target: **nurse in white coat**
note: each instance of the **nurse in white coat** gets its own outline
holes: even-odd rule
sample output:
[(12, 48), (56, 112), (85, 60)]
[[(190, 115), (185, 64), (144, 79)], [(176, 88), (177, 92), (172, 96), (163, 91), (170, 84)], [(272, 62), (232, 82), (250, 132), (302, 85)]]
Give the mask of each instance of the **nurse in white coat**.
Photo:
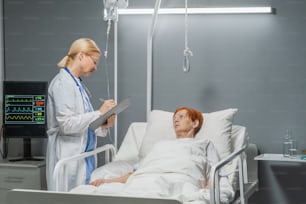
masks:
[[(106, 136), (107, 132), (107, 128), (114, 125), (115, 116), (110, 117), (107, 123), (98, 128), (95, 132), (88, 128), (90, 123), (116, 105), (115, 100), (106, 100), (98, 110), (94, 111), (84, 87), (81, 82), (81, 77), (86, 77), (91, 75), (97, 68), (101, 52), (93, 40), (86, 38), (82, 38), (73, 42), (68, 53), (58, 64), (60, 71), (49, 84), (47, 109), (48, 113), (48, 142), (46, 158), (47, 178), (47, 182), (48, 190), (55, 190), (55, 183), (53, 179), (54, 168), (57, 162), (61, 159), (92, 150), (96, 148), (96, 144), (97, 136)], [(96, 158), (92, 156), (80, 161), (71, 162), (66, 168), (68, 179), (68, 190), (78, 185), (89, 183), (91, 173), (96, 166)], [(60, 190), (64, 187), (60, 184)]]

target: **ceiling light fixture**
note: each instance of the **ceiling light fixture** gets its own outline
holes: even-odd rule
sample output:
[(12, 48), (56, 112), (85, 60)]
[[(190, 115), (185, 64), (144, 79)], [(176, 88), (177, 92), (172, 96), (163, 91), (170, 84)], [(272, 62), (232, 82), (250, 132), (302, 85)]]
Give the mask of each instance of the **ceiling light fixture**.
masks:
[[(275, 12), (273, 8), (271, 7), (223, 7), (217, 8), (214, 7), (210, 8), (188, 8), (188, 14), (266, 14), (273, 13)], [(149, 14), (153, 14), (154, 10), (155, 9), (118, 9), (118, 14), (121, 15), (138, 15)], [(184, 14), (185, 12), (185, 8), (160, 8), (158, 12), (158, 14)]]

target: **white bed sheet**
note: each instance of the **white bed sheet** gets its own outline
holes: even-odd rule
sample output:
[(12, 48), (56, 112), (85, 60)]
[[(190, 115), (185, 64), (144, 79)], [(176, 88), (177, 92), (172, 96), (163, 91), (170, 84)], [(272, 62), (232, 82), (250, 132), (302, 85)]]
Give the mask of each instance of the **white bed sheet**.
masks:
[[(73, 193), (84, 193), (110, 195), (118, 195), (146, 197), (169, 198), (173, 198), (185, 203), (209, 203), (209, 190), (201, 188), (201, 183), (205, 182), (210, 170), (210, 167), (219, 160), (215, 149), (212, 143), (206, 139), (175, 139), (162, 141), (156, 144), (148, 155), (139, 163), (138, 168), (130, 177), (125, 184), (118, 183), (104, 184), (98, 187), (87, 185), (79, 186), (71, 191)], [(234, 191), (228, 181), (227, 177), (222, 177), (220, 181), (221, 183), (221, 202), (227, 203), (234, 198)]]

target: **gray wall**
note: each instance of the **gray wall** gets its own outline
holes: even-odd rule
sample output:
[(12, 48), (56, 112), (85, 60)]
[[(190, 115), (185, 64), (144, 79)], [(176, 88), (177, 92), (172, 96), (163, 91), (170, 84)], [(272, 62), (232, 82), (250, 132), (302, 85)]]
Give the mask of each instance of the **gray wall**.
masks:
[[(0, 49), (1, 47), (0, 56), (0, 106), (2, 111), (2, 89), (3, 91), (2, 83), (3, 79), (4, 61), (4, 45), (3, 41), (4, 37), (3, 24), (3, 19), (0, 24)], [(0, 16), (3, 16), (3, 0), (0, 0)], [(2, 124), (2, 114), (0, 114), (0, 124)], [(0, 144), (1, 148), (3, 145), (3, 141), (1, 138)], [(2, 158), (2, 148), (1, 151), (0, 158)]]
[[(59, 69), (56, 64), (66, 55), (72, 42), (76, 39), (82, 37), (88, 37), (94, 39), (100, 48), (104, 51), (106, 44), (106, 24), (103, 20), (103, 1), (89, 0), (91, 1), (63, 1), (59, 0), (49, 1), (34, 0), (24, 1), (10, 0), (4, 2), (4, 13), (5, 63), (4, 76), (5, 80), (35, 80), (50, 81), (58, 73)], [(96, 108), (100, 105), (99, 98), (107, 98), (107, 80), (105, 72), (109, 72), (110, 90), (113, 90), (113, 55), (113, 33), (110, 33), (109, 54), (107, 65), (105, 60), (101, 60), (98, 69), (90, 79), (84, 78), (84, 82), (92, 93), (91, 101)], [(21, 148), (14, 148), (21, 143), (17, 140), (11, 139), (8, 144), (13, 148), (9, 147), (9, 156), (18, 156), (22, 153), (15, 151)], [(42, 139), (33, 140), (33, 149), (34, 154), (43, 155), (45, 152), (45, 148), (41, 149), (41, 145)], [(46, 139), (43, 146), (46, 147)], [(113, 97), (113, 91), (110, 96)]]
[[(293, 135), (299, 142), (299, 149), (306, 148), (305, 131), (306, 113), (305, 109), (306, 99), (305, 91), (306, 85), (306, 71), (305, 67), (306, 45), (305, 37), (306, 31), (306, 1), (286, 1), (281, 0), (272, 2), (272, 6), (277, 9), (277, 15), (201, 15), (189, 16), (189, 46), (193, 52), (191, 73), (183, 73), (182, 68), (184, 41), (184, 16), (159, 16), (154, 40), (153, 85), (153, 109), (160, 109), (172, 111), (179, 105), (191, 106), (207, 112), (234, 107), (239, 109), (234, 123), (248, 127), (250, 142), (257, 144), (261, 153), (282, 153), (282, 140), (287, 128), (292, 129)], [(143, 116), (126, 112), (122, 114), (129, 123), (122, 123), (126, 125), (133, 121), (140, 121), (145, 120), (145, 94), (146, 60), (146, 41), (147, 31), (151, 21), (150, 17), (144, 16), (125, 16), (120, 18), (119, 27), (119, 71), (121, 96), (134, 95), (135, 99), (132, 106), (143, 112)], [(260, 180), (260, 191), (251, 198), (250, 203), (305, 203), (305, 165), (270, 162), (261, 162), (259, 174)]]
[[(306, 96), (305, 97), (306, 79), (305, 59), (306, 53), (306, 2), (302, 0), (273, 0), (271, 5), (277, 9), (277, 15), (197, 15), (189, 16), (189, 46), (195, 55), (191, 58), (192, 67), (189, 73), (183, 73), (182, 68), (184, 41), (184, 17), (179, 15), (167, 16), (159, 16), (154, 40), (153, 87), (153, 108), (172, 111), (179, 105), (191, 106), (205, 112), (209, 112), (232, 107), (240, 109), (234, 123), (247, 126), (251, 142), (257, 144), (261, 153), (281, 153), (281, 140), (287, 128), (292, 128), (294, 136), (298, 139), (300, 149), (305, 148)], [(5, 26), (5, 80), (50, 80), (57, 72), (56, 63), (66, 53), (71, 42), (78, 37), (87, 36), (93, 38), (103, 50), (105, 46), (106, 23), (102, 19), (102, 1), (91, 0), (85, 1), (63, 1), (59, 0), (47, 1), (32, 0), (22, 1), (4, 0)], [(118, 116), (119, 134), (119, 145), (122, 140), (129, 124), (136, 121), (146, 121), (146, 39), (151, 20), (151, 16), (120, 16), (118, 26), (119, 34), (118, 89), (119, 99), (131, 96), (132, 104), (129, 109)], [(260, 178), (260, 191), (251, 198), (250, 203), (306, 203), (305, 192), (305, 165), (261, 162), (259, 174)], [(98, 97), (107, 97), (103, 59), (98, 72), (92, 77), (85, 80), (93, 94), (92, 102), (98, 107)], [(110, 53), (109, 70), (112, 85), (113, 69), (113, 59)], [(140, 7), (145, 1), (130, 1), (130, 7)], [(193, 1), (195, 5), (201, 5), (212, 1)], [(226, 1), (236, 5), (245, 1)], [(254, 1), (246, 1), (251, 5), (264, 1)], [(155, 1), (146, 1), (152, 8)], [(176, 1), (169, 1), (170, 8)], [(220, 1), (215, 1), (221, 5)]]

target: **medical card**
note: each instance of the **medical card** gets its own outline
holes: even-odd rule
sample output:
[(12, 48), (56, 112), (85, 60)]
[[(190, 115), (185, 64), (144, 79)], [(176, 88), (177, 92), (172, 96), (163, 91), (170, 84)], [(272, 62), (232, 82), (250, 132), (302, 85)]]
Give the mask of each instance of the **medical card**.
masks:
[(97, 129), (99, 127), (106, 122), (109, 117), (115, 114), (116, 115), (125, 110), (130, 104), (130, 98), (127, 98), (121, 101), (121, 102), (104, 114), (91, 123), (90, 122), (89, 128), (93, 130)]

